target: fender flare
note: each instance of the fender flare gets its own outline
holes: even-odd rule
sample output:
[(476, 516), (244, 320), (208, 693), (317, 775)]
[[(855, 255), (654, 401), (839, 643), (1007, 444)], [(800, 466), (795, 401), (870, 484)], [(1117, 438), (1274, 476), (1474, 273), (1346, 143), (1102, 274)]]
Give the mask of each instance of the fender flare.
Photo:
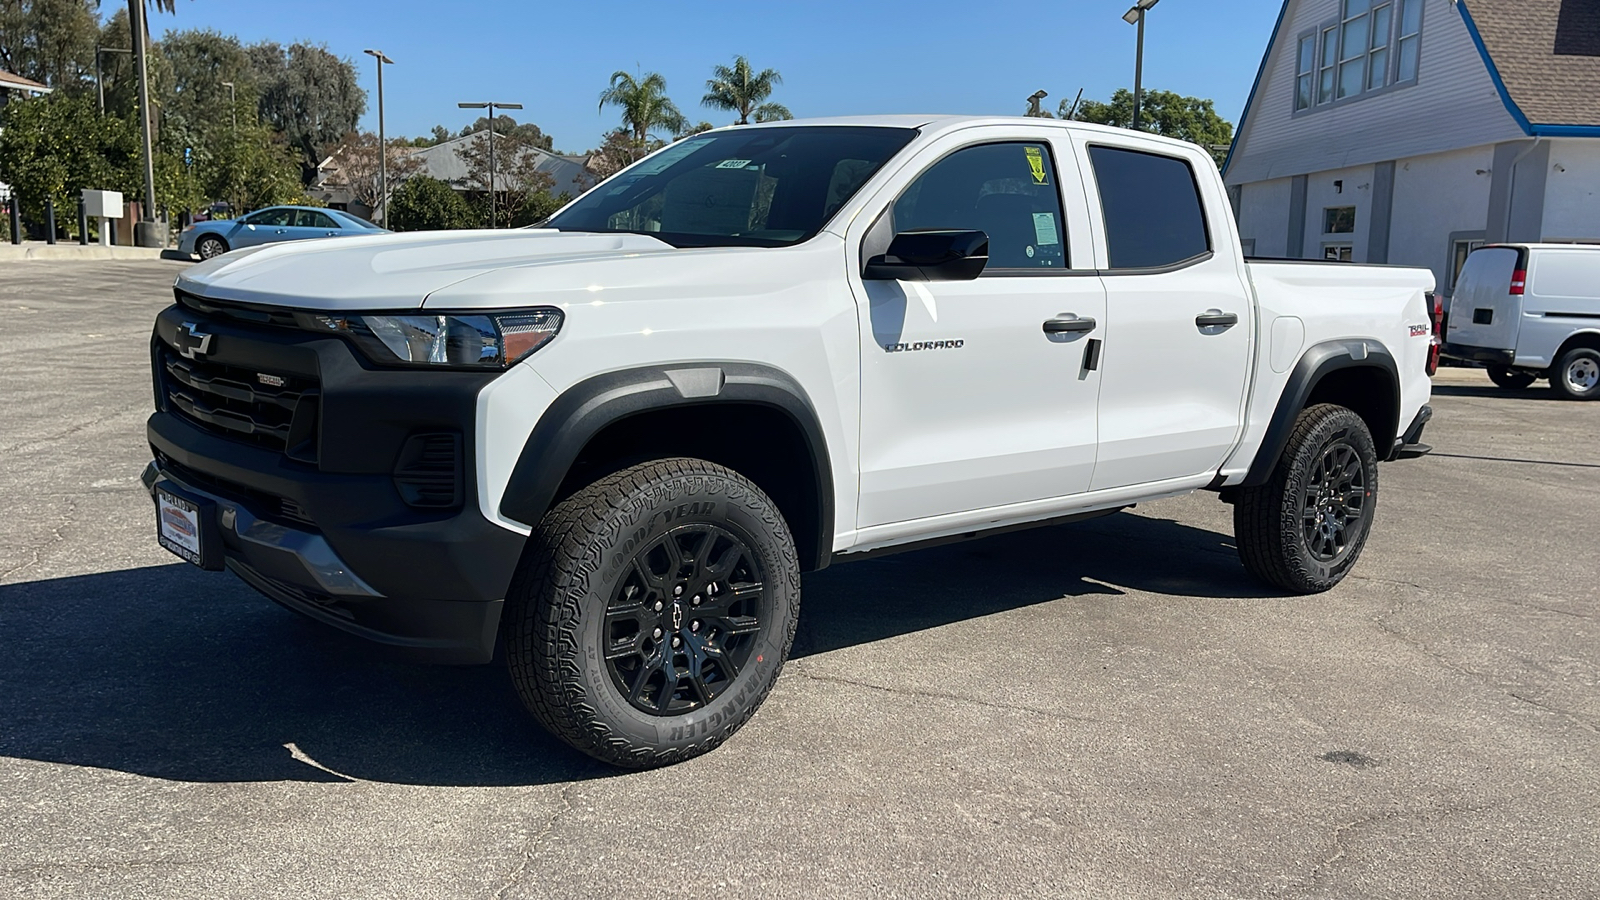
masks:
[(818, 518), (815, 559), (802, 560), (802, 568), (825, 568), (831, 560), (835, 504), (831, 462), (818, 415), (805, 390), (793, 377), (771, 366), (751, 362), (699, 361), (690, 364), (644, 366), (610, 372), (585, 379), (560, 394), (535, 424), (512, 471), (498, 508), (503, 516), (533, 526), (542, 519), (585, 446), (606, 427), (634, 415), (668, 409), (734, 403), (764, 406), (783, 412), (804, 435), (816, 485)]
[[(1398, 412), (1401, 403), (1399, 369), (1392, 354), (1381, 342), (1365, 339), (1327, 341), (1314, 345), (1303, 353), (1289, 377), (1249, 470), (1240, 487), (1257, 487), (1268, 481), (1287, 444), (1297, 418), (1318, 384), (1330, 373), (1344, 369), (1363, 368), (1381, 369), (1388, 375), (1393, 386), (1393, 408)], [(1388, 457), (1390, 447), (1379, 446), (1378, 451), (1380, 459)]]

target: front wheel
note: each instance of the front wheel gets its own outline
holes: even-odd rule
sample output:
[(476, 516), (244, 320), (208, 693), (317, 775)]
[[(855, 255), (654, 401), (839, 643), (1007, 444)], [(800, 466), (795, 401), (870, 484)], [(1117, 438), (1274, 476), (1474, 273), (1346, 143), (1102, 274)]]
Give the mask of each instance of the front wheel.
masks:
[(1600, 399), (1600, 350), (1587, 347), (1577, 347), (1563, 354), (1551, 371), (1550, 382), (1552, 389), (1562, 398), (1572, 400), (1589, 400)]
[(753, 483), (729, 469), (701, 460), (678, 458), (641, 464), (595, 481), (555, 507), (534, 531), (508, 598), (506, 648), (512, 678), (524, 703), (549, 730), (577, 749), (618, 767), (647, 768), (684, 760), (711, 750), (738, 730), (768, 695), (790, 650), (798, 619), (800, 582), (797, 554), (786, 524), (773, 501)]
[(1377, 457), (1372, 437), (1364, 421), (1348, 408), (1322, 403), (1301, 412), (1285, 448), (1266, 485), (1241, 489), (1234, 506), (1235, 537), (1242, 562), (1253, 576), (1283, 590), (1303, 595), (1329, 590), (1340, 582), (1356, 563), (1371, 529), (1377, 500)]
[(1504, 366), (1491, 365), (1487, 369), (1487, 373), (1492, 382), (1503, 389), (1514, 390), (1526, 389), (1537, 380), (1536, 374), (1514, 370)]
[(201, 238), (196, 246), (196, 251), (202, 260), (208, 260), (228, 252), (228, 247), (225, 241), (219, 237), (207, 236)]

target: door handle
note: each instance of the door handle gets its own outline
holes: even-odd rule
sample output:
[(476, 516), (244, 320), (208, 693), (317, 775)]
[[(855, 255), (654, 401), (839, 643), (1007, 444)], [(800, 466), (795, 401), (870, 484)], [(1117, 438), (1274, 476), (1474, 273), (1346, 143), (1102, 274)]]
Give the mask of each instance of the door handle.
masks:
[(1044, 334), (1087, 333), (1093, 331), (1097, 326), (1096, 319), (1088, 317), (1080, 317), (1073, 315), (1067, 315), (1044, 321), (1043, 326)]
[(1210, 310), (1197, 316), (1195, 322), (1198, 328), (1219, 327), (1230, 327), (1238, 324), (1240, 318), (1234, 313), (1225, 313), (1218, 310)]

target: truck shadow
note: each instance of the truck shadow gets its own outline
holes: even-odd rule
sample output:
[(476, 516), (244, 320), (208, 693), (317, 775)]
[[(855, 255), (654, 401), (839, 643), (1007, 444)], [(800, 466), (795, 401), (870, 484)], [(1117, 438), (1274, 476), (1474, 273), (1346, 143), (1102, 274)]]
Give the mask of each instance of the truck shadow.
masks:
[[(450, 786), (524, 785), (578, 780), (616, 774), (550, 738), (521, 707), (501, 666), (428, 668), (397, 661), (387, 651), (284, 611), (231, 577), (176, 564), (0, 586), (0, 756), (101, 768), (178, 781), (369, 781)], [(1140, 516), (1123, 515), (1096, 522), (1014, 534), (843, 566), (809, 576), (795, 655), (817, 654), (1012, 609), (1086, 595), (1119, 595), (1124, 588), (1181, 596), (1266, 597), (1248, 582), (1225, 535)]]
[(1492, 385), (1457, 385), (1435, 384), (1432, 388), (1432, 394), (1438, 396), (1495, 399), (1530, 400), (1554, 402), (1567, 402), (1559, 398), (1546, 384), (1538, 384), (1533, 387), (1517, 390), (1511, 390)]

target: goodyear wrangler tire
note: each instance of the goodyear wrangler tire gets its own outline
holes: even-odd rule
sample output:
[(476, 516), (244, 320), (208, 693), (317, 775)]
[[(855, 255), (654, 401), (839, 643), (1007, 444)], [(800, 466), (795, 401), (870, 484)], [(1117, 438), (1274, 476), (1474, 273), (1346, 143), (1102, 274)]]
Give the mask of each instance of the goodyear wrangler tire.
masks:
[(772, 500), (750, 481), (728, 469), (702, 460), (679, 458), (643, 463), (600, 479), (556, 506), (534, 531), (509, 597), (506, 642), (511, 677), (524, 703), (550, 731), (577, 749), (618, 767), (647, 768), (681, 761), (711, 750), (741, 728), (770, 692), (791, 647), (798, 619), (800, 588), (798, 558), (788, 527)]
[(1354, 566), (1368, 537), (1376, 509), (1378, 461), (1372, 437), (1364, 421), (1350, 409), (1322, 403), (1300, 413), (1289, 440), (1267, 484), (1242, 490), (1234, 503), (1235, 536), (1239, 554), (1247, 570), (1258, 579), (1294, 594), (1310, 594), (1326, 591), (1337, 585)]

